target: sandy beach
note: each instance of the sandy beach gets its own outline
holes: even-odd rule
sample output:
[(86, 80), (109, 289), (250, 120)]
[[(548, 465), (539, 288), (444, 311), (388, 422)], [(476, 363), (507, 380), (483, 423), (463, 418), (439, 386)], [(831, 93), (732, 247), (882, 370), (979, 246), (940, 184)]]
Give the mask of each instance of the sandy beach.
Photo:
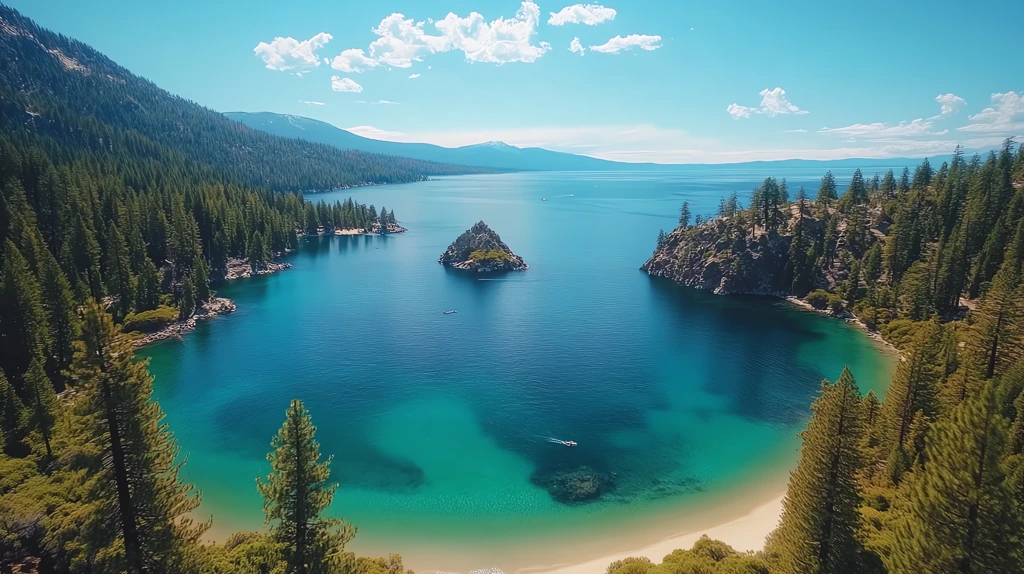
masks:
[(780, 494), (739, 518), (716, 526), (671, 536), (651, 545), (632, 551), (612, 554), (578, 564), (565, 566), (558, 566), (548, 569), (520, 569), (516, 574), (602, 574), (610, 563), (628, 557), (646, 557), (657, 563), (674, 550), (690, 548), (702, 535), (725, 542), (740, 551), (754, 551), (762, 549), (766, 537), (777, 525), (781, 517), (784, 494)]

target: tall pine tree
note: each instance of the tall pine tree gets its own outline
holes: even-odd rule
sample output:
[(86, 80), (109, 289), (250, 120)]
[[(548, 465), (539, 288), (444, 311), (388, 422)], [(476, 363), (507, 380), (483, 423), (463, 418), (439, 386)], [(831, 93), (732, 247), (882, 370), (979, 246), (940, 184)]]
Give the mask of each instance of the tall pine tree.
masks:
[(293, 400), (287, 411), (284, 424), (272, 441), (272, 451), (267, 456), (272, 468), (265, 480), (257, 479), (258, 487), (265, 500), (264, 507), (267, 522), (272, 524), (271, 535), (284, 546), (288, 571), (298, 574), (328, 574), (341, 559), (344, 546), (354, 535), (354, 529), (339, 520), (325, 518), (320, 515), (331, 503), (337, 485), (329, 482), (331, 456), (321, 462), (320, 449), (310, 415), (300, 400)]
[(857, 571), (861, 549), (857, 534), (860, 523), (859, 507), (861, 499), (855, 478), (865, 465), (861, 448), (864, 435), (864, 422), (861, 415), (861, 398), (855, 381), (849, 369), (845, 369), (836, 384), (823, 381), (820, 395), (812, 405), (812, 418), (801, 435), (803, 442), (800, 461), (791, 475), (780, 524), (770, 539), (767, 551), (777, 558), (779, 571), (789, 574), (825, 574)]

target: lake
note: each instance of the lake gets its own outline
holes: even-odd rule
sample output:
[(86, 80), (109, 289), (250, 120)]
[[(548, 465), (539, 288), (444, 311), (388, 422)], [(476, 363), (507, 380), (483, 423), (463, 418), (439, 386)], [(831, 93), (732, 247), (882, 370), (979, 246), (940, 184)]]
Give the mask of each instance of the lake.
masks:
[[(254, 477), (268, 473), (266, 454), (291, 398), (301, 398), (311, 412), (324, 453), (333, 455), (332, 479), (340, 484), (330, 512), (360, 528), (352, 548), (361, 553), (401, 553), (414, 569), (521, 568), (597, 556), (650, 543), (689, 525), (737, 516), (785, 489), (786, 474), (798, 458), (799, 433), (823, 378), (834, 379), (849, 364), (863, 391), (883, 392), (893, 367), (892, 359), (855, 328), (772, 299), (719, 297), (678, 287), (637, 270), (653, 251), (659, 229), (674, 229), (679, 206), (687, 199), (694, 213), (714, 214), (720, 198), (735, 190), (744, 198), (763, 176), (788, 177), (791, 198), (800, 184), (813, 196), (824, 169), (729, 166), (661, 173), (528, 173), (440, 178), (416, 184), (362, 188), (315, 195), (331, 202), (349, 197), (393, 211), (408, 233), (386, 236), (307, 237), (288, 258), (292, 270), (217, 286), (218, 293), (237, 302), (238, 312), (201, 323), (194, 334), (142, 349), (155, 379), (155, 393), (188, 460), (182, 475), (204, 492), (199, 514), (214, 517), (214, 535), (263, 526), (263, 515)], [(442, 268), (436, 260), (454, 238), (481, 219), (531, 266), (527, 271), (488, 279)], [(555, 499), (551, 487), (569, 472), (602, 477), (604, 493), (595, 501), (571, 503)], [(844, 188), (852, 169), (833, 170)], [(551, 442), (550, 438), (578, 441), (573, 449)]]

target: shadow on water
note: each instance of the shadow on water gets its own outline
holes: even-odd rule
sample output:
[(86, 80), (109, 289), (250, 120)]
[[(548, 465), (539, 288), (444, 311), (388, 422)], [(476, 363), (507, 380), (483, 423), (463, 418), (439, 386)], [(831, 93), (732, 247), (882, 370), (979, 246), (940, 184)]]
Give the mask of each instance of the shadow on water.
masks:
[(769, 297), (745, 296), (720, 296), (680, 286), (661, 278), (651, 278), (651, 290), (661, 299), (671, 323), (684, 332), (696, 326), (701, 326), (702, 336), (711, 337), (707, 344), (721, 353), (713, 372), (714, 377), (704, 382), (703, 391), (727, 398), (733, 413), (755, 421), (790, 425), (803, 419), (822, 379), (838, 377), (839, 373), (825, 373), (800, 359), (800, 350), (804, 345), (823, 339), (825, 335), (811, 328), (807, 319), (817, 318), (793, 312), (778, 304), (780, 300)]
[[(347, 412), (344, 417), (317, 418), (318, 434), (323, 454), (340, 456), (345, 464), (332, 466), (331, 479), (345, 486), (400, 493), (412, 492), (424, 484), (425, 475), (422, 469), (411, 461), (386, 454), (375, 447), (365, 431), (367, 424), (360, 420), (373, 418), (366, 413)], [(270, 392), (254, 392), (221, 405), (214, 414), (214, 423), (217, 449), (227, 453), (239, 453), (254, 459), (264, 457), (271, 437), (277, 432), (284, 418), (282, 403)], [(306, 400), (312, 410), (325, 410), (326, 401), (314, 396)]]

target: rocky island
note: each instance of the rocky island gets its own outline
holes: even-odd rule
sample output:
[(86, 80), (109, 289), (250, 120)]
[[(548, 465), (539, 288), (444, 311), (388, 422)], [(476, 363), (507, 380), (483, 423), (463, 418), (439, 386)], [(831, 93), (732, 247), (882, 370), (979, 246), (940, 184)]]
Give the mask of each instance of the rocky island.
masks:
[(440, 257), (438, 263), (456, 269), (480, 272), (522, 271), (529, 268), (522, 258), (511, 251), (495, 232), (488, 227), (483, 221), (479, 221), (455, 240)]

